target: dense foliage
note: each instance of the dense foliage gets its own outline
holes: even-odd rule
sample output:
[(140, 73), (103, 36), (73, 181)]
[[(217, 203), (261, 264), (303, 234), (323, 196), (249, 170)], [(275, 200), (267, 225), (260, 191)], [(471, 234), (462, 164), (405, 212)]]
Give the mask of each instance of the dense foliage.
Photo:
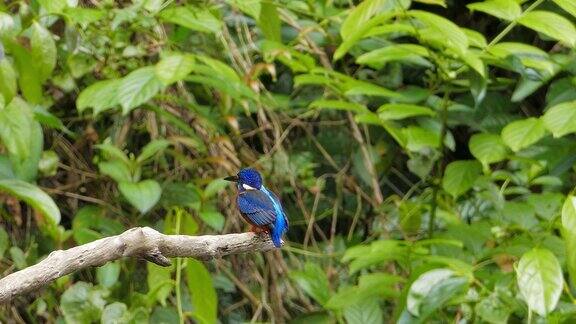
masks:
[(291, 221), (286, 247), (274, 252), (236, 256), (205, 263), (189, 259), (176, 260), (171, 268), (163, 268), (137, 260), (123, 260), (63, 277), (48, 288), (0, 307), (0, 321), (89, 323), (158, 322), (232, 323), (250, 321), (313, 323), (567, 322), (576, 321), (576, 198), (572, 196), (576, 176), (576, 3), (572, 0), (488, 0), (479, 2), (452, 0), (281, 1), (257, 0), (193, 1), (151, 0), (117, 1), (109, 0), (13, 0), (0, 3), (0, 239), (1, 276), (33, 264), (54, 250), (82, 244), (137, 226), (151, 226), (166, 233), (204, 234), (246, 231), (246, 226), (233, 207), (234, 189), (221, 178), (249, 165), (263, 171), (267, 185), (281, 196)]

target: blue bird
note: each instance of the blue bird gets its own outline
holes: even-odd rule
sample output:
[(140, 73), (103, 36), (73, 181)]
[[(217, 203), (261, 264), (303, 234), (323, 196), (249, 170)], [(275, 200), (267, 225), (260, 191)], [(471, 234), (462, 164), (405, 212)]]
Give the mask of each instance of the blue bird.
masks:
[(236, 182), (238, 191), (237, 200), (237, 206), (241, 214), (244, 218), (252, 227), (252, 231), (269, 233), (276, 248), (280, 248), (282, 235), (287, 231), (289, 225), (287, 217), (277, 196), (263, 185), (261, 175), (254, 169), (250, 168), (246, 168), (239, 171), (237, 175), (225, 178), (225, 180)]

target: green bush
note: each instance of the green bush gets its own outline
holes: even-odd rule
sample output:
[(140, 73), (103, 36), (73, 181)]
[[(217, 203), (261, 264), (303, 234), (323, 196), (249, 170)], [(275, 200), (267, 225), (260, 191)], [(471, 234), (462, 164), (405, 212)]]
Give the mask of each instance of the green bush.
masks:
[(480, 2), (449, 0), (288, 1), (34, 0), (3, 2), (0, 7), (0, 209), (0, 270), (5, 274), (30, 266), (54, 250), (87, 243), (138, 226), (150, 226), (169, 234), (180, 233), (191, 235), (245, 231), (246, 226), (233, 207), (234, 192), (221, 178), (249, 165), (262, 170), (268, 185), (282, 197), (291, 222), (287, 246), (277, 252), (241, 255), (204, 263), (188, 258), (166, 269), (136, 260), (123, 260), (63, 277), (43, 291), (20, 297), (10, 305), (0, 306), (0, 321), (91, 323), (160, 322), (230, 323), (252, 321), (335, 323), (570, 322), (576, 319), (576, 260), (572, 251), (576, 243), (575, 155), (576, 111), (576, 6), (573, 0), (488, 0)]

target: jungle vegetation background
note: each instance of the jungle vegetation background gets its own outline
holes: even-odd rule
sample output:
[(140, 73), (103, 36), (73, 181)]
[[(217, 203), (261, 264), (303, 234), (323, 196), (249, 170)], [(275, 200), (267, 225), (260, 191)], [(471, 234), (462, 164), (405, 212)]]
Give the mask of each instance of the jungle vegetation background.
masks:
[(220, 179), (250, 165), (262, 171), (267, 185), (280, 195), (292, 223), (281, 251), (236, 256), (204, 263), (190, 259), (179, 260), (169, 269), (135, 260), (124, 260), (72, 274), (42, 290), (0, 307), (0, 322), (137, 323), (219, 322), (362, 323), (545, 323), (576, 321), (576, 199), (571, 195), (575, 184), (576, 140), (576, 2), (572, 0), (489, 0), (480, 2), (456, 0), (279, 1), (259, 0), (195, 1), (135, 0), (7, 0), (0, 3), (0, 220), (0, 275), (32, 265), (51, 251), (81, 244), (137, 226), (151, 226), (163, 232), (195, 235), (246, 231), (247, 227), (234, 209), (234, 187)]

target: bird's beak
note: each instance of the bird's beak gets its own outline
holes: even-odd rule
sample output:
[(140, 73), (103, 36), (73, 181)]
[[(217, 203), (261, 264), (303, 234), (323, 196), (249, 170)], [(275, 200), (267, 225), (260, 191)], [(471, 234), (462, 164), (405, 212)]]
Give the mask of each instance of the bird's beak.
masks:
[(225, 178), (224, 179), (224, 180), (233, 182), (237, 182), (238, 180), (238, 176), (230, 176)]

